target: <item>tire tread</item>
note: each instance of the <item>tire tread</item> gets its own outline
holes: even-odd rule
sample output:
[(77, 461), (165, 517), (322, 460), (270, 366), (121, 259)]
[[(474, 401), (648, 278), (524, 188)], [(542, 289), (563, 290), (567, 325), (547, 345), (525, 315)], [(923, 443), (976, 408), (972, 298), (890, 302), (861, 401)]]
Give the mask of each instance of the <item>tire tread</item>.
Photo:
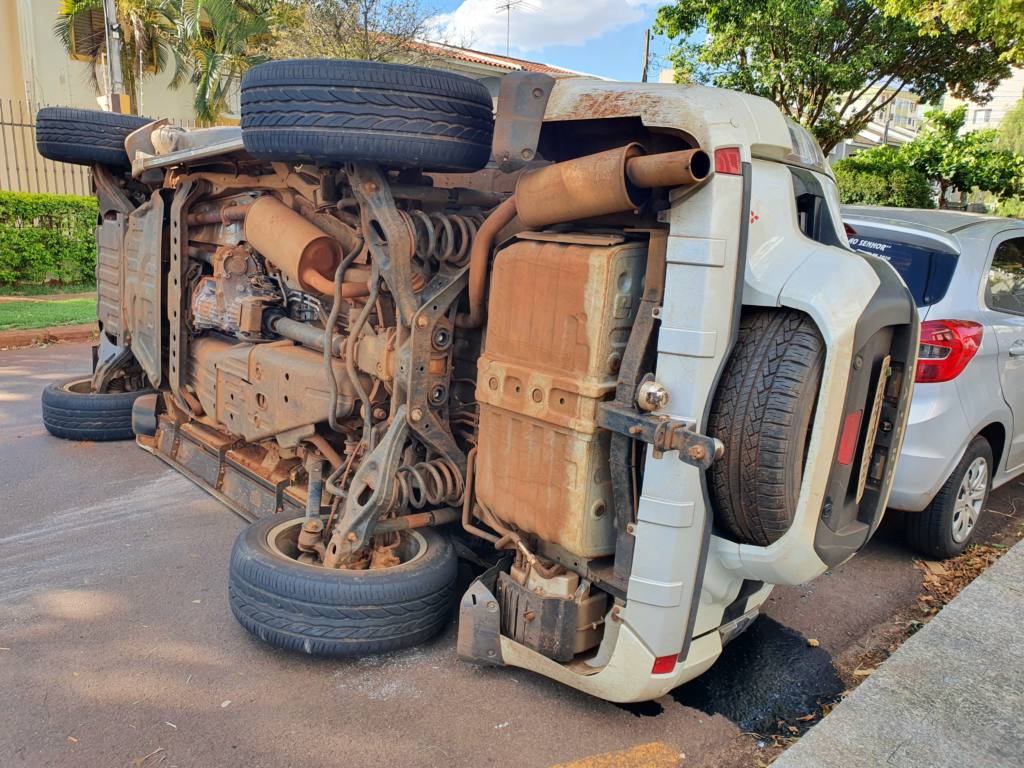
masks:
[(81, 380), (81, 376), (67, 381), (51, 383), (43, 391), (41, 398), (41, 413), (44, 426), (51, 435), (64, 439), (80, 441), (104, 441), (125, 440), (134, 438), (131, 415), (135, 400), (142, 395), (154, 392), (149, 389), (136, 391), (99, 394), (70, 392), (66, 386)]
[(709, 469), (709, 488), (719, 523), (740, 542), (766, 546), (779, 539), (790, 528), (798, 494), (806, 431), (813, 404), (820, 384), (821, 368), (824, 357), (824, 342), (810, 318), (801, 312), (757, 309), (743, 313), (738, 339), (715, 395), (707, 431), (723, 442), (726, 454)]
[(259, 157), (276, 160), (334, 162), (367, 160), (398, 167), (420, 166), (429, 170), (470, 171), (480, 170), (489, 158), (493, 124), (491, 98), (486, 88), (475, 80), (454, 74), (407, 66), (368, 62), (300, 60), (267, 63), (248, 71), (242, 83), (242, 132), (246, 150)]
[(82, 165), (98, 164), (118, 168), (130, 168), (130, 162), (124, 147), (124, 141), (130, 133), (152, 121), (147, 118), (90, 110), (61, 107), (47, 107), (39, 110), (36, 121), (36, 141), (39, 154), (50, 160)]
[(321, 571), (286, 561), (272, 553), (266, 541), (267, 534), (280, 520), (272, 516), (255, 522), (239, 535), (232, 552), (229, 573), (228, 596), (233, 615), (252, 635), (276, 647), (318, 656), (352, 657), (396, 650), (421, 643), (438, 633), (448, 622), (455, 599), (456, 561), (452, 544), (435, 531), (424, 531), (428, 546), (426, 555), (408, 564), (384, 571)]

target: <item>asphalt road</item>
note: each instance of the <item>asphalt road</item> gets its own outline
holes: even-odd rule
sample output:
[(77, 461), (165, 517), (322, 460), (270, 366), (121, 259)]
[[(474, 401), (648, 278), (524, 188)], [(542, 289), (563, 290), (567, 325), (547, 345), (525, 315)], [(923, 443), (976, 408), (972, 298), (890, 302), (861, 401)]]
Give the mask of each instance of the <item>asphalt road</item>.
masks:
[[(758, 737), (776, 718), (796, 718), (843, 689), (837, 669), (875, 642), (895, 612), (911, 606), (919, 593), (920, 575), (900, 540), (897, 521), (886, 525), (866, 551), (839, 569), (803, 587), (775, 590), (766, 618), (730, 647), (711, 673), (655, 702), (627, 708), (605, 703), (520, 670), (479, 668), (456, 660), (454, 622), (439, 640), (413, 651), (348, 663), (313, 660), (277, 652), (251, 639), (228, 613), (225, 583), (228, 551), (244, 523), (203, 492), (130, 442), (104, 445), (60, 441), (47, 436), (39, 420), (38, 394), (46, 384), (89, 369), (89, 346), (71, 344), (0, 353), (0, 766), (235, 766), (256, 767), (377, 766), (554, 766), (753, 766), (758, 758)], [(1024, 508), (1024, 487), (1017, 483), (994, 495), (985, 535), (1021, 525), (1014, 507)]]

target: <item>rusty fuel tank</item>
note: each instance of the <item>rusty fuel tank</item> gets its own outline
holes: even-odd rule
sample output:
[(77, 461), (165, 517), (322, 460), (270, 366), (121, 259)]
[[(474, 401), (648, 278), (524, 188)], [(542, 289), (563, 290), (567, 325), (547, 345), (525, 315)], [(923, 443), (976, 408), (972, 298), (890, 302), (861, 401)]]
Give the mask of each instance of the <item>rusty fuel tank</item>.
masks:
[(476, 395), (481, 407), (476, 476), (476, 497), (500, 519), (582, 557), (597, 557), (614, 551), (614, 538), (609, 459), (609, 433), (596, 425), (597, 404), (615, 390), (619, 365), (639, 305), (646, 262), (647, 243), (625, 240), (621, 235), (543, 235), (544, 240), (532, 240), (530, 233), (520, 233), (520, 240), (496, 254), (488, 308), (488, 334), (478, 366)]

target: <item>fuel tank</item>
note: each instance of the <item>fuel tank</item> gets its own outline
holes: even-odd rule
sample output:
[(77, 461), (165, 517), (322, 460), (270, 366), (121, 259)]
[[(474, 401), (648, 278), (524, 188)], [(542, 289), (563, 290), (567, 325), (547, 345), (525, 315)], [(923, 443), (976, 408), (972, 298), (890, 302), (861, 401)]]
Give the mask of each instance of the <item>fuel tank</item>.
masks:
[(640, 302), (646, 259), (646, 243), (627, 241), (621, 235), (544, 233), (520, 233), (519, 240), (497, 253), (490, 285), (486, 342), (479, 360), (476, 397), (481, 407), (476, 482), (477, 498), (500, 519), (581, 557), (597, 557), (614, 551), (613, 513), (608, 455), (610, 434), (596, 425), (597, 404), (613, 395), (621, 358)]

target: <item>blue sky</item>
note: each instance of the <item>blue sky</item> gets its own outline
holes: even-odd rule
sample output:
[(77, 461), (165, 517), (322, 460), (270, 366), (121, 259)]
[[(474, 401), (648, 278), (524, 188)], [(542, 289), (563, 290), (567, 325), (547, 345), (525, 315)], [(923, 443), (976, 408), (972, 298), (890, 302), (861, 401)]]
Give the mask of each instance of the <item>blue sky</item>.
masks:
[[(636, 81), (640, 79), (644, 32), (652, 23), (658, 6), (665, 4), (664, 0), (527, 0), (511, 10), (510, 55), (615, 79)], [(496, 8), (506, 0), (436, 0), (433, 4), (442, 15), (438, 19), (448, 42), (490, 52), (505, 54), (506, 14)], [(656, 54), (663, 55), (667, 49), (666, 41), (653, 38), (652, 47)], [(656, 70), (650, 77), (656, 79)]]

